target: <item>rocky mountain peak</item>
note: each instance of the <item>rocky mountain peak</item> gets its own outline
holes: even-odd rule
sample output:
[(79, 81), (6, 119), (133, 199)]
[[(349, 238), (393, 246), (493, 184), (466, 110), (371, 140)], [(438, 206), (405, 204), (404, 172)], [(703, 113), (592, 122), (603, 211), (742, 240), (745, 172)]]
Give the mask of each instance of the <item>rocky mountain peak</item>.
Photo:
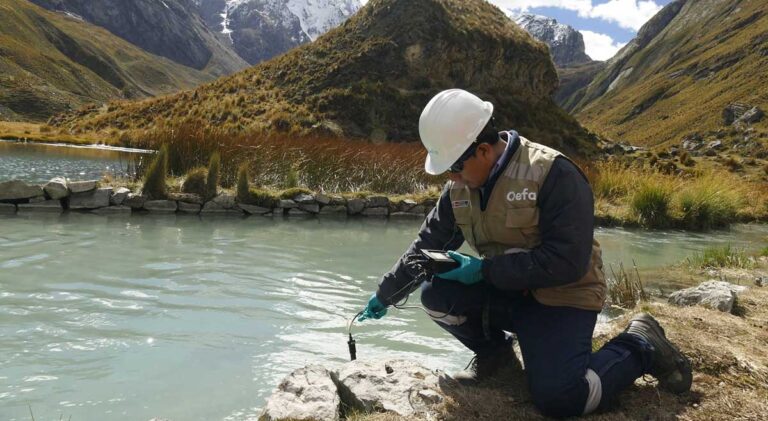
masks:
[(591, 62), (592, 60), (585, 52), (585, 47), (582, 34), (569, 25), (558, 23), (556, 19), (549, 18), (544, 16), (531, 14), (522, 14), (516, 15), (514, 14), (510, 16), (513, 21), (539, 41), (546, 43), (549, 47), (551, 56), (557, 67), (567, 67)]

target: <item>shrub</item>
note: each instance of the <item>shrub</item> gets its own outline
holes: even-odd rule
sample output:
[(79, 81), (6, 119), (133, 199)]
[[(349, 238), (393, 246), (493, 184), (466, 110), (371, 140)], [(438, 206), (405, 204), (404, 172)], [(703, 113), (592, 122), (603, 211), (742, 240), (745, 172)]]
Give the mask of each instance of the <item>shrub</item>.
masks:
[(764, 257), (768, 256), (768, 246), (767, 246), (760, 250), (759, 255)]
[(725, 160), (724, 165), (729, 168), (730, 171), (737, 171), (741, 169), (742, 167), (741, 163), (734, 158), (733, 157), (729, 157), (729, 158)]
[(220, 156), (218, 152), (214, 152), (211, 157), (209, 162), (206, 186), (206, 193), (204, 197), (206, 201), (212, 199), (217, 196), (217, 190), (219, 181), (220, 163)]
[(285, 187), (289, 189), (298, 187), (299, 183), (299, 174), (297, 165), (292, 165), (289, 169), (286, 175)]
[(191, 193), (199, 195), (202, 199), (206, 194), (206, 186), (207, 170), (202, 167), (197, 167), (188, 172), (182, 184), (182, 192), (187, 193)]
[(743, 249), (736, 249), (729, 244), (725, 246), (716, 246), (707, 248), (700, 254), (695, 252), (692, 258), (688, 259), (689, 266), (699, 269), (708, 268), (734, 268), (751, 269), (755, 267), (755, 261), (747, 255)]
[(237, 200), (241, 203), (248, 204), (250, 203), (251, 197), (249, 186), (248, 175), (248, 163), (244, 163), (240, 165), (238, 172), (236, 195)]
[(159, 150), (149, 167), (146, 173), (143, 186), (143, 193), (154, 199), (165, 199), (167, 196), (167, 187), (165, 181), (167, 175), (168, 169), (167, 147), (164, 144)]
[(679, 206), (682, 220), (686, 227), (692, 229), (708, 229), (714, 227), (726, 225), (735, 219), (736, 214), (742, 203), (742, 194), (738, 187), (738, 181), (709, 174), (696, 179), (684, 186), (678, 197)]
[(652, 181), (644, 181), (637, 189), (632, 196), (630, 206), (642, 225), (649, 227), (665, 227), (669, 225), (669, 206), (672, 195), (672, 189), (664, 183), (655, 183)]

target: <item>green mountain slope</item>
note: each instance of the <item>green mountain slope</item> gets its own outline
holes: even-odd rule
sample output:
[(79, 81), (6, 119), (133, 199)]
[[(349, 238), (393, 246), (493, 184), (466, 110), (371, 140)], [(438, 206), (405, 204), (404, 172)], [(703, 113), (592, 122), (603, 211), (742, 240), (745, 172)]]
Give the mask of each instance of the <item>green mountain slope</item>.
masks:
[[(723, 108), (736, 101), (768, 109), (768, 11), (765, 0), (676, 0), (665, 7), (638, 32), (638, 36), (609, 61), (606, 67), (585, 90), (576, 93), (570, 99), (579, 120), (592, 130), (615, 139), (650, 146), (678, 142), (689, 133), (713, 131), (723, 127)], [(768, 128), (764, 119), (757, 129)]]
[(591, 150), (593, 143), (578, 123), (555, 105), (551, 97), (558, 84), (555, 70), (544, 45), (534, 40), (511, 21), (498, 9), (482, 0), (372, 0), (342, 26), (329, 32), (313, 43), (300, 47), (269, 61), (188, 92), (140, 102), (115, 105), (110, 110), (88, 109), (58, 117), (53, 123), (72, 130), (109, 130), (113, 128), (150, 129), (181, 124), (199, 124), (239, 132), (283, 132), (295, 135), (329, 135), (377, 140), (418, 140), (417, 118), (430, 97), (441, 90), (456, 87), (468, 89), (496, 103), (501, 126), (516, 128), (526, 136), (570, 151)]
[(12, 119), (42, 121), (54, 114), (74, 109), (86, 104), (124, 98), (137, 98), (169, 93), (198, 85), (213, 77), (163, 58), (147, 53), (103, 29), (63, 15), (47, 11), (25, 0), (4, 0), (0, 5), (0, 119)]

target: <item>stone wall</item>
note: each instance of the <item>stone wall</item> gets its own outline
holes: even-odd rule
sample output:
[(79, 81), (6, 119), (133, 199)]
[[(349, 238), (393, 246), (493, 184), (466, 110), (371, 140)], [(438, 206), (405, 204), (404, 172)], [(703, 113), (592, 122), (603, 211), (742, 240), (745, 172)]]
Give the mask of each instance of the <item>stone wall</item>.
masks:
[(234, 195), (224, 192), (205, 202), (199, 195), (184, 193), (171, 193), (167, 199), (155, 200), (125, 187), (100, 186), (98, 181), (71, 181), (58, 177), (43, 185), (31, 185), (19, 180), (14, 180), (0, 183), (0, 213), (45, 212), (58, 212), (77, 211), (103, 214), (140, 213), (175, 214), (200, 214), (245, 216), (250, 215), (347, 217), (354, 216), (385, 218), (423, 218), (435, 205), (435, 199), (428, 199), (419, 203), (409, 199), (394, 201), (385, 196), (373, 196), (346, 198), (336, 195), (299, 193), (290, 198), (279, 200), (273, 206), (265, 207), (239, 203)]

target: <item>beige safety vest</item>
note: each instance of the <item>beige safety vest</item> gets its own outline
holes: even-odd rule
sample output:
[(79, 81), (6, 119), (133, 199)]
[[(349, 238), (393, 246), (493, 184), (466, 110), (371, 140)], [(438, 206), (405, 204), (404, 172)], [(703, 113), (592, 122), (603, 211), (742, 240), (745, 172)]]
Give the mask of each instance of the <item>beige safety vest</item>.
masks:
[[(556, 157), (564, 155), (555, 150), (520, 137), (520, 145), (494, 186), (485, 211), (481, 211), (479, 191), (457, 183), (450, 183), (450, 194), (455, 220), (468, 244), (482, 257), (491, 257), (506, 253), (527, 252), (541, 244), (539, 221), (538, 195)], [(551, 306), (565, 306), (600, 311), (605, 300), (606, 287), (599, 243), (594, 239), (589, 270), (579, 281), (562, 286), (532, 290), (533, 295), (540, 303)]]

